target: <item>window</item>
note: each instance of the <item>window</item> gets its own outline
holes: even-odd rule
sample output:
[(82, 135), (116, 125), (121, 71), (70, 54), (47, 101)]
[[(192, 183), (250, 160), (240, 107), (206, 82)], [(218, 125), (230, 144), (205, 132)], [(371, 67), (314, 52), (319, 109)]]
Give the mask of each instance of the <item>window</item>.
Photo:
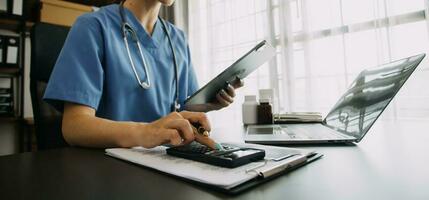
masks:
[[(206, 83), (260, 41), (265, 39), (277, 48), (277, 57), (262, 67), (245, 80), (245, 87), (240, 90), (235, 104), (222, 113), (229, 112), (232, 120), (241, 120), (241, 105), (244, 95), (257, 94), (259, 89), (274, 88), (279, 98), (279, 111), (319, 111), (326, 114), (340, 96), (361, 70), (405, 57), (428, 51), (429, 45), (428, 23), (425, 12), (426, 6), (423, 0), (287, 0), (189, 0), (189, 38), (194, 66), (198, 74), (201, 86)], [(424, 103), (429, 101), (429, 91), (420, 91), (418, 85), (426, 85), (425, 78), (429, 75), (428, 64), (425, 59), (416, 72), (405, 86), (389, 109), (388, 117), (429, 118), (429, 105)]]

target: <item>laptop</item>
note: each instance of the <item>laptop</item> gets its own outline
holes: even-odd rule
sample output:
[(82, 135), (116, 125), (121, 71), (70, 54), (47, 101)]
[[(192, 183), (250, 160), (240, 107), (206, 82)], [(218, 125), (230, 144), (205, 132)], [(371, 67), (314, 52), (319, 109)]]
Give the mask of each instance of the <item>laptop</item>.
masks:
[(252, 125), (248, 126), (244, 138), (247, 143), (274, 144), (295, 144), (328, 143), (339, 143), (360, 142), (406, 81), (424, 58), (425, 54), (418, 55), (399, 60), (373, 68), (362, 71), (352, 83), (345, 93), (340, 98), (321, 123), (282, 124), (264, 125)]

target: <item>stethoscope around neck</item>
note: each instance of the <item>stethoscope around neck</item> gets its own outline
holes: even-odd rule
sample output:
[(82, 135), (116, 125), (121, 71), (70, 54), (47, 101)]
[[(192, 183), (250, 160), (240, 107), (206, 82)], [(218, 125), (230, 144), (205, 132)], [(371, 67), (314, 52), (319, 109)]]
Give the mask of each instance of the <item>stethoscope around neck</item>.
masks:
[[(145, 57), (143, 53), (142, 46), (137, 35), (137, 33), (126, 20), (125, 13), (125, 9), (123, 5), (124, 1), (121, 1), (119, 7), (119, 11), (121, 19), (121, 31), (122, 35), (125, 45), (128, 57), (134, 74), (137, 80), (139, 85), (144, 89), (148, 89), (152, 86), (151, 81), (150, 74), (148, 68), (148, 64)], [(175, 50), (171, 39), (170, 34), (167, 28), (164, 20), (159, 17), (158, 18), (162, 25), (163, 30), (167, 36), (170, 47), (172, 52), (174, 65), (176, 89), (176, 93), (175, 98), (174, 105), (172, 105), (172, 111), (180, 111), (179, 94), (179, 82), (178, 67)], [(142, 80), (137, 72), (134, 61), (133, 61), (130, 50), (128, 40), (128, 34), (130, 34), (132, 40), (137, 46), (139, 53), (143, 66), (144, 72), (146, 75), (146, 81)]]

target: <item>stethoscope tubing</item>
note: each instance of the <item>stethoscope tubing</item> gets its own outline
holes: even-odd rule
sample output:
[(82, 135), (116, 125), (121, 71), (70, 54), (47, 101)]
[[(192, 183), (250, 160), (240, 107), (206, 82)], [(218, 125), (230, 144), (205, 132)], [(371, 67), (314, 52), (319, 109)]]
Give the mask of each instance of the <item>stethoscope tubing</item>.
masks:
[[(142, 46), (137, 36), (136, 32), (126, 20), (125, 17), (123, 3), (125, 1), (122, 1), (119, 6), (119, 11), (121, 19), (121, 31), (122, 35), (125, 45), (128, 57), (130, 61), (131, 67), (139, 85), (144, 89), (149, 89), (151, 86), (151, 81), (147, 62), (143, 52)], [(176, 88), (176, 92), (174, 104), (172, 110), (175, 111), (180, 111), (179, 96), (179, 84), (178, 63), (176, 57), (176, 53), (174, 47), (170, 34), (163, 19), (158, 17), (162, 25), (163, 30), (166, 34), (168, 39), (169, 45), (172, 51), (175, 75)], [(127, 36), (127, 32), (131, 33), (132, 38), (137, 45), (140, 56), (143, 64), (143, 68), (146, 75), (146, 81), (142, 81), (140, 77), (137, 72), (134, 62), (132, 58), (130, 50)]]

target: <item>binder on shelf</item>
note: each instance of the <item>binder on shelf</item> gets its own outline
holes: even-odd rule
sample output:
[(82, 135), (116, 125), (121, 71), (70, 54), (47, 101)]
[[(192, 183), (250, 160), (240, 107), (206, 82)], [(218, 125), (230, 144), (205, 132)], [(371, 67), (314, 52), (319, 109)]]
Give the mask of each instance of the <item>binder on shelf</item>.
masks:
[(12, 0), (13, 2), (12, 7), (11, 14), (15, 15), (22, 16), (23, 12), (23, 0)]
[(4, 52), (5, 54), (4, 48), (5, 44), (4, 46), (5, 41), (4, 43), (4, 38), (1, 34), (0, 36), (0, 66), (4, 64), (4, 56), (5, 58)]
[(9, 88), (0, 88), (0, 95), (10, 95), (11, 93), (11, 89)]
[(10, 85), (6, 84), (3, 84), (3, 83), (7, 83), (2, 81), (2, 84), (2, 85), (0, 88), (0, 116), (10, 117), (15, 116), (15, 111), (14, 107), (15, 105), (14, 101), (13, 84), (13, 78), (9, 77), (0, 77), (2, 80), (5, 79), (10, 81)]
[(19, 65), (19, 49), (20, 39), (19, 37), (11, 36), (7, 36), (4, 41), (5, 45), (4, 44), (5, 54), (6, 54), (4, 60), (5, 58), (5, 63), (7, 67), (18, 67)]
[(0, 13), (3, 13), (9, 15), (22, 16), (23, 14), (24, 0), (0, 0)]
[(13, 99), (9, 96), (0, 96), (0, 104), (2, 105), (7, 104), (11, 104), (12, 100)]
[(8, 0), (0, 0), (0, 13), (7, 13), (8, 9)]
[(12, 105), (4, 105), (0, 104), (0, 115), (7, 116), (12, 116), (13, 114), (13, 109)]

